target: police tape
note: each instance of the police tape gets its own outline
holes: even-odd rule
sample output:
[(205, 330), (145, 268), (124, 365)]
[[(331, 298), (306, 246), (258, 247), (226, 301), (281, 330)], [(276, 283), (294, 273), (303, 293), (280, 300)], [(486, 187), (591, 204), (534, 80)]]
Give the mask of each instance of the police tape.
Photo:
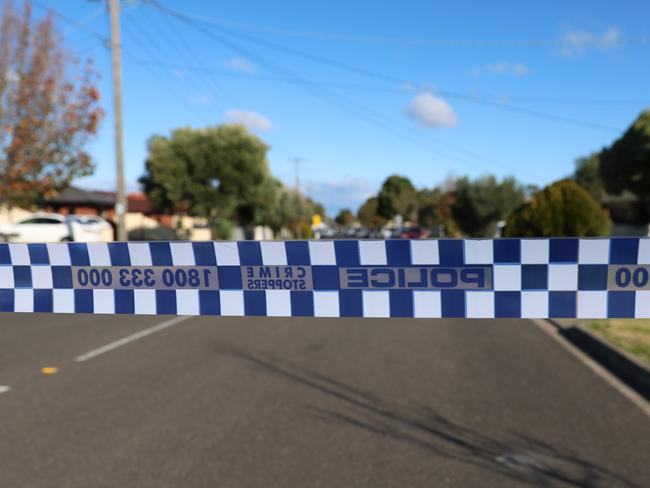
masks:
[(0, 243), (0, 312), (23, 312), (243, 316), (473, 318), (650, 318), (650, 238), (579, 239), (575, 238), (540, 239), (340, 240), (297, 241), (56, 243)]

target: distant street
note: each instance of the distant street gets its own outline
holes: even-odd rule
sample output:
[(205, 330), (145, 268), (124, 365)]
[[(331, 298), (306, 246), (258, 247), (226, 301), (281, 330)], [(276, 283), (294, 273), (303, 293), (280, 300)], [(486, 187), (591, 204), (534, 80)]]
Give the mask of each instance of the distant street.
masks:
[(4, 314), (0, 316), (0, 410), (0, 487), (276, 487), (597, 486), (649, 486), (650, 421), (645, 414), (530, 322), (522, 320), (378, 320), (194, 318), (168, 323), (174, 317), (136, 317)]

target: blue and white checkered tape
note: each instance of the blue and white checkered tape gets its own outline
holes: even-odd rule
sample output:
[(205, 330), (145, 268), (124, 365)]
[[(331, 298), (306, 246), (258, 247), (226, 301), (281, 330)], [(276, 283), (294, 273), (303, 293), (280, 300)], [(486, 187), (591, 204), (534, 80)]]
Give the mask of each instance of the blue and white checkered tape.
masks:
[(565, 318), (650, 317), (650, 238), (612, 238), (598, 239), (552, 238), (548, 239), (335, 240), (301, 241), (55, 243), (0, 243), (0, 311), (114, 314), (159, 314), (244, 316), (472, 318)]

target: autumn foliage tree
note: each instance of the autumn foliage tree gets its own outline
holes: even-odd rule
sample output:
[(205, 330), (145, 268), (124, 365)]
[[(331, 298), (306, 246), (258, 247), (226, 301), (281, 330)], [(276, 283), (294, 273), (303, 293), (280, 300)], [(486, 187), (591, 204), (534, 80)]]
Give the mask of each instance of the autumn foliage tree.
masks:
[(94, 168), (90, 157), (82, 148), (96, 132), (103, 113), (99, 105), (99, 93), (96, 87), (97, 76), (90, 62), (80, 65), (66, 51), (56, 30), (51, 13), (39, 21), (33, 21), (30, 3), (26, 2), (21, 11), (16, 10), (11, 1), (5, 1), (0, 21), (0, 204), (33, 206), (41, 198), (67, 185), (73, 178), (91, 174)]
[(339, 211), (339, 212), (335, 218), (336, 223), (342, 226), (347, 226), (355, 224), (355, 219), (354, 215), (350, 210), (346, 208)]
[(367, 228), (379, 229), (388, 221), (378, 213), (378, 197), (370, 197), (362, 204), (357, 213), (357, 217), (360, 223)]

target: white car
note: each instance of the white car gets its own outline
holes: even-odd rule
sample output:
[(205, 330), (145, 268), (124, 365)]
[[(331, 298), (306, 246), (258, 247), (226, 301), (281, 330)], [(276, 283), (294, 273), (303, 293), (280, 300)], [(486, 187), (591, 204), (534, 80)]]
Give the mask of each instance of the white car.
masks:
[(70, 215), (67, 218), (71, 225), (73, 241), (86, 242), (109, 242), (114, 240), (114, 233), (113, 228), (110, 223), (101, 217), (92, 215)]
[(16, 223), (0, 225), (0, 240), (15, 242), (60, 242), (65, 241), (96, 242), (113, 241), (113, 229), (107, 221), (98, 216), (64, 215), (52, 213), (37, 213)]

